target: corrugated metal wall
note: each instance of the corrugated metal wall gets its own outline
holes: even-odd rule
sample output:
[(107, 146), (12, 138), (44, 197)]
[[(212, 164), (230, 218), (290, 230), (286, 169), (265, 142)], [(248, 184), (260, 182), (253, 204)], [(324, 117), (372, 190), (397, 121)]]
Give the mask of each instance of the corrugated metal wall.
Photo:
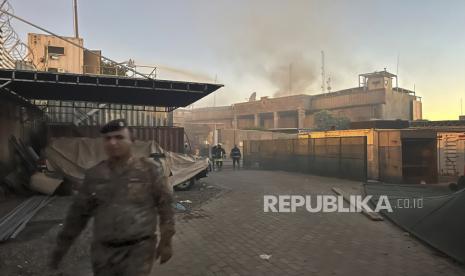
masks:
[(244, 167), (258, 167), (262, 169), (280, 170), (306, 173), (359, 180), (366, 180), (367, 176), (367, 141), (366, 137), (336, 137), (338, 138), (296, 139), (266, 140), (262, 141), (244, 141)]
[[(164, 149), (168, 151), (179, 152), (184, 152), (184, 128), (176, 127), (128, 127), (136, 140), (155, 140)], [(48, 125), (48, 133), (49, 137), (86, 137), (95, 138), (100, 137), (100, 126), (80, 126), (57, 124), (57, 125)]]
[(91, 103), (80, 103), (53, 101), (47, 101), (50, 106), (45, 109), (47, 113), (49, 122), (54, 123), (72, 123), (78, 125), (91, 125), (95, 126), (102, 125), (112, 120), (121, 118), (126, 120), (130, 126), (148, 126), (153, 127), (164, 126), (168, 126), (168, 114), (165, 112), (160, 112), (165, 109), (158, 107), (146, 107), (148, 111), (132, 110), (130, 105), (113, 105), (109, 108), (110, 106), (105, 104)]

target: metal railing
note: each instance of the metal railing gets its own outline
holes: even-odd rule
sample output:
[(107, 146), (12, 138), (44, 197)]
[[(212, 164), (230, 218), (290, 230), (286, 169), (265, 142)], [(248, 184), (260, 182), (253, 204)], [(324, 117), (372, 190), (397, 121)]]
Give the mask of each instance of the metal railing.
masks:
[[(101, 75), (114, 76), (130, 77), (135, 78), (139, 76), (132, 71), (130, 71), (126, 68), (117, 64), (113, 66), (107, 66), (87, 65), (83, 65), (82, 69), (83, 74)], [(150, 69), (150, 73), (144, 74), (147, 78), (155, 79), (157, 75), (157, 67), (132, 65), (131, 67), (136, 71), (141, 68)]]

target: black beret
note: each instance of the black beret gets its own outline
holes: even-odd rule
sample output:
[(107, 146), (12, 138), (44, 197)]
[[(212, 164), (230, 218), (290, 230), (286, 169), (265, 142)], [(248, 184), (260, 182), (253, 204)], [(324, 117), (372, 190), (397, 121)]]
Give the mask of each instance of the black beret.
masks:
[(122, 129), (127, 128), (127, 123), (125, 119), (116, 119), (118, 120), (113, 120), (109, 122), (102, 127), (100, 131), (101, 134), (104, 134), (115, 131), (118, 131)]

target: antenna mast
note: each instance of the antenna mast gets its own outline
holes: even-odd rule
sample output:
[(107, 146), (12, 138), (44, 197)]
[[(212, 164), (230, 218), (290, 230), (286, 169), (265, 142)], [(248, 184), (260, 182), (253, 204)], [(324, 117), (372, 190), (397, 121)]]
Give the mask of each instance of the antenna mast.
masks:
[(322, 93), (325, 93), (326, 91), (326, 84), (325, 67), (325, 58), (324, 51), (321, 51), (321, 60), (322, 64), (321, 69), (322, 81), (321, 90), (322, 88)]
[(77, 0), (73, 0), (73, 10), (74, 28), (74, 32), (75, 38), (79, 38), (78, 25), (78, 17), (77, 4)]
[(398, 89), (399, 85), (399, 63), (400, 55), (398, 52), (397, 57), (396, 73), (396, 86)]

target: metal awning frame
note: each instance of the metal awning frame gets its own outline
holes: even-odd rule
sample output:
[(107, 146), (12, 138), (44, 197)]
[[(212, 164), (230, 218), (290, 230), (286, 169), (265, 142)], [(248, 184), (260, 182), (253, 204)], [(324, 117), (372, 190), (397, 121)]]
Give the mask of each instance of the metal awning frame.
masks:
[[(0, 88), (8, 88), (24, 98), (41, 100), (90, 102), (95, 103), (102, 103), (106, 104), (110, 103), (139, 106), (149, 106), (166, 107), (168, 112), (180, 107), (186, 106), (204, 97), (222, 87), (223, 85), (219, 84), (188, 82), (165, 80), (96, 75), (61, 73), (57, 73), (8, 69), (0, 69)], [(34, 92), (35, 87), (34, 84), (37, 84), (38, 93)]]

